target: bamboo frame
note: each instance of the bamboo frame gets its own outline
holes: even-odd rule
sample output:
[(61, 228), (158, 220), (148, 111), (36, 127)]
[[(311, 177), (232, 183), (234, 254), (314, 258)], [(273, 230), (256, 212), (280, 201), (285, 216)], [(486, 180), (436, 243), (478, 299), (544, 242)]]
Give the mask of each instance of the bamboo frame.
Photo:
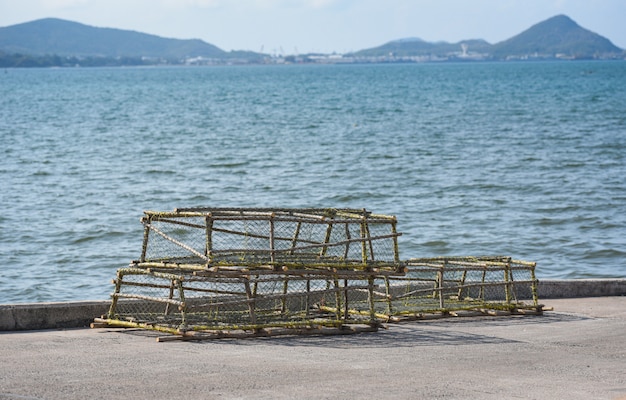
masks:
[(538, 302), (535, 263), (513, 259), (507, 256), (478, 256), (414, 258), (401, 262), (395, 217), (374, 214), (364, 209), (183, 208), (168, 212), (145, 211), (141, 221), (144, 226), (140, 259), (117, 271), (110, 310), (98, 323), (125, 327), (129, 326), (177, 334), (184, 338), (244, 337), (270, 335), (270, 330), (295, 332), (360, 331), (349, 327), (366, 326), (365, 330), (376, 330), (381, 323), (433, 317), (501, 313), (541, 314), (542, 307)]
[[(396, 217), (373, 215), (366, 210), (314, 209), (275, 210), (267, 209), (199, 209), (178, 209), (173, 212), (160, 212), (146, 211), (142, 221), (145, 227), (145, 238), (140, 261), (176, 262), (176, 258), (156, 260), (153, 256), (148, 256), (148, 232), (153, 231), (161, 238), (201, 261), (208, 267), (215, 265), (255, 264), (259, 258), (267, 264), (277, 263), (286, 258), (288, 263), (293, 256), (296, 264), (305, 262), (311, 267), (320, 267), (357, 268), (357, 259), (350, 257), (350, 243), (361, 243), (362, 250), (360, 259), (362, 268), (370, 267), (373, 262), (380, 268), (380, 264), (388, 264), (387, 268), (399, 268), (400, 260), (396, 238), (401, 235), (395, 229)], [(204, 247), (201, 251), (163, 231), (168, 224), (204, 230)], [(268, 246), (255, 248), (231, 246), (220, 248), (215, 246), (215, 234), (239, 236), (248, 239), (267, 240)], [(232, 223), (236, 221), (251, 222), (269, 221), (269, 228), (265, 234), (221, 227), (215, 224), (221, 221)], [(302, 224), (327, 226), (324, 239), (313, 240), (304, 238), (300, 235)], [(276, 223), (296, 223), (296, 233), (290, 236), (281, 236), (276, 233)], [(374, 243), (382, 243), (390, 240), (388, 247), (389, 255), (378, 260), (374, 259)], [(345, 224), (345, 237), (331, 241), (333, 226), (339, 224)], [(342, 257), (327, 256), (328, 249), (346, 246)], [(388, 227), (388, 233), (380, 233), (372, 235), (369, 228), (371, 224)], [(351, 225), (360, 226), (360, 237), (352, 237), (349, 230)], [(303, 257), (315, 257), (313, 252), (318, 252), (318, 263), (299, 259)], [(277, 248), (277, 242), (290, 244), (287, 248)], [(202, 218), (204, 223), (192, 222), (198, 218)], [(155, 224), (166, 224), (159, 228)]]

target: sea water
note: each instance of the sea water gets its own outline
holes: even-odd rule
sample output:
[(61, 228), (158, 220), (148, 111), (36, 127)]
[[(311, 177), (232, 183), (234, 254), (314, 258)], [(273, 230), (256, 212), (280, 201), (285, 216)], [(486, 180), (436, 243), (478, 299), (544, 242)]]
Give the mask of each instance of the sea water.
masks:
[(139, 257), (143, 231), (139, 220), (144, 209), (170, 211), (177, 207), (354, 207), (397, 216), (401, 258), (452, 255), (505, 255), (536, 262), (538, 278), (626, 277), (626, 62), (569, 62), (466, 63), (383, 65), (305, 65), (206, 67), (14, 69), (0, 70), (0, 303), (108, 299), (116, 269)]

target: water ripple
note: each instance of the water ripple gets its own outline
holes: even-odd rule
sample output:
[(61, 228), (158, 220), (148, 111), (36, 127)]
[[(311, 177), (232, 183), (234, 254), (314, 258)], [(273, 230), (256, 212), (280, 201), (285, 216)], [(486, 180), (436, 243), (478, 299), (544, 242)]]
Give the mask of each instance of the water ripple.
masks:
[(580, 73), (591, 67), (588, 62), (473, 64), (200, 68), (13, 70), (3, 75), (0, 87), (0, 153), (0, 201), (4, 208), (0, 221), (0, 263), (10, 266), (0, 284), (0, 303), (107, 298), (113, 272), (139, 256), (143, 228), (138, 221), (143, 209), (164, 210), (188, 206), (362, 207), (398, 216), (402, 258), (451, 254), (502, 254), (537, 261), (539, 278), (626, 277), (626, 156), (626, 64), (595, 61), (593, 77)]

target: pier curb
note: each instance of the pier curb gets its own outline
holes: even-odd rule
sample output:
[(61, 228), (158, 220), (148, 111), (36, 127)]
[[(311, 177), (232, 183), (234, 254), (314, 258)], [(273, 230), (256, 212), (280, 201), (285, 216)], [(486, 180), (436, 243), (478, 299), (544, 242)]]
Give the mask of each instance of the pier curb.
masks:
[[(8, 304), (0, 304), (0, 331), (7, 331), (30, 330), (87, 327), (95, 318), (107, 313), (111, 301), (84, 301)], [(586, 297), (621, 296), (626, 296), (626, 279), (582, 279), (578, 280), (540, 280), (538, 287), (538, 296), (540, 300), (547, 299)]]
[(539, 299), (569, 298), (588, 297), (622, 296), (626, 296), (626, 279), (575, 279), (571, 280), (540, 280), (538, 287), (538, 295)]
[(106, 314), (109, 308), (110, 301), (73, 301), (69, 302), (30, 303), (16, 304), (8, 304), (0, 305), (0, 331), (34, 330), (63, 328), (86, 327), (92, 322), (94, 318)]

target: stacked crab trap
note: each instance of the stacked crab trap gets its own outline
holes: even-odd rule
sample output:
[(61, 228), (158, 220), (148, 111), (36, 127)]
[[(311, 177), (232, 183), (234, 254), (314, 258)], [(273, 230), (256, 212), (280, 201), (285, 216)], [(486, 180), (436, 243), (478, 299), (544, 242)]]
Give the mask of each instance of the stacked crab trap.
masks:
[(145, 211), (142, 219), (144, 234), (140, 259), (117, 271), (110, 309), (107, 315), (97, 318), (92, 326), (134, 327), (171, 333), (184, 338), (241, 337), (286, 334), (334, 334), (377, 330), (381, 323), (467, 313), (539, 313), (534, 263), (514, 260), (509, 257), (443, 257), (400, 260), (396, 217), (376, 214), (366, 210), (346, 209), (184, 208), (168, 212)]

